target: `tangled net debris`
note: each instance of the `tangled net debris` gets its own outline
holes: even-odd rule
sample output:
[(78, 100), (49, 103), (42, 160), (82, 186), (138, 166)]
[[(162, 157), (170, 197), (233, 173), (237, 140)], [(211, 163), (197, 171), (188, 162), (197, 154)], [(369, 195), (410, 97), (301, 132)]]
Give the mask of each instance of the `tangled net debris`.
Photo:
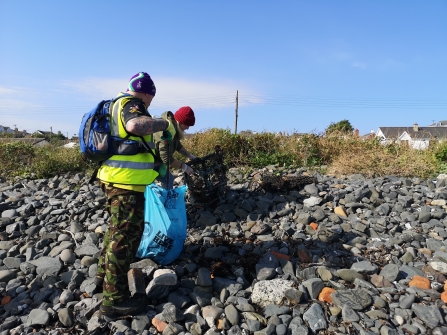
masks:
[(280, 175), (279, 176), (267, 173), (257, 173), (254, 177), (250, 182), (248, 188), (252, 192), (257, 192), (263, 190), (268, 192), (272, 192), (287, 191), (299, 188), (305, 185), (311, 184), (316, 182), (315, 178), (311, 176), (303, 175), (298, 176)]
[(188, 187), (188, 191), (196, 203), (209, 204), (213, 203), (225, 197), (227, 185), (227, 177), (226, 175), (227, 169), (223, 162), (224, 158), (224, 153), (220, 146), (215, 146), (215, 152), (203, 157), (197, 158), (187, 163), (194, 169), (195, 174), (189, 175), (185, 174), (185, 182)]

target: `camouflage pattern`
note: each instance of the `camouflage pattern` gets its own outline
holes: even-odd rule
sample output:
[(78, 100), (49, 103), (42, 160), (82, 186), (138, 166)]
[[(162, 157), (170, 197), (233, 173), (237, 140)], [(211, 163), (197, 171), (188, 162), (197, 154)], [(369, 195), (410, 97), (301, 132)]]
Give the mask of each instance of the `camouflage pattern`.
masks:
[(110, 215), (109, 226), (104, 237), (103, 247), (98, 265), (98, 271), (97, 276), (104, 276), (103, 289), (103, 306), (111, 306), (126, 300), (129, 296), (129, 290), (127, 276), (131, 263), (138, 248), (144, 228), (144, 193), (121, 189), (108, 185), (100, 184), (107, 198), (107, 209)]

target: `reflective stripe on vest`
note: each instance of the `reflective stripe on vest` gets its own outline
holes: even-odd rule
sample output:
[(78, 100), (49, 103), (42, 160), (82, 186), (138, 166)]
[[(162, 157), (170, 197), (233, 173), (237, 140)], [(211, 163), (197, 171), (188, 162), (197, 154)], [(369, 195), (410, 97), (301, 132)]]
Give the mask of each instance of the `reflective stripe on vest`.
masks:
[(103, 164), (108, 166), (110, 167), (121, 168), (125, 168), (141, 170), (154, 169), (154, 163), (152, 162), (134, 162), (124, 161), (114, 160), (108, 159), (110, 160), (106, 160)]

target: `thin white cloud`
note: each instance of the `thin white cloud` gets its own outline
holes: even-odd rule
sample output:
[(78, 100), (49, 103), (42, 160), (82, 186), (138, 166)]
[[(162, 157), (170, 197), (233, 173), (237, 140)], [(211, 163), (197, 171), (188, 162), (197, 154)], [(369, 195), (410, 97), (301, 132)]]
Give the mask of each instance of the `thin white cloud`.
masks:
[[(1, 108), (0, 110), (5, 111), (11, 110), (10, 111), (29, 109), (37, 108), (41, 108), (42, 107), (38, 104), (31, 102), (18, 99), (14, 99), (2, 98), (0, 96), (0, 104)], [(26, 117), (26, 115), (23, 116)]]
[(18, 92), (18, 90), (16, 89), (5, 87), (0, 86), (0, 96), (3, 95), (9, 95), (14, 94)]
[(334, 59), (338, 60), (339, 61), (348, 61), (352, 59), (352, 57), (350, 53), (346, 52), (335, 52), (333, 55)]
[(384, 60), (377, 66), (382, 69), (386, 69), (401, 68), (405, 66), (405, 64), (399, 61), (392, 59), (388, 59)]
[[(258, 91), (245, 84), (235, 82), (219, 80), (212, 81), (188, 80), (190, 79), (168, 77), (154, 79), (157, 90), (156, 96), (151, 106), (154, 108), (161, 106), (168, 107), (171, 105), (176, 106), (195, 103), (207, 108), (221, 108), (234, 104), (237, 90), (242, 91), (246, 94), (255, 95), (261, 95)], [(87, 95), (91, 98), (106, 97), (114, 97), (118, 92), (126, 90), (126, 86), (128, 79), (87, 78), (87, 79), (76, 81), (64, 81), (63, 85), (71, 90)], [(258, 98), (244, 101), (247, 103), (262, 103), (262, 99)]]
[(363, 69), (365, 69), (367, 66), (367, 64), (363, 62), (355, 61), (352, 63), (352, 67)]
[[(71, 81), (65, 81), (61, 83), (52, 83), (51, 87), (47, 87), (44, 82), (38, 87), (26, 87), (0, 88), (0, 117), (2, 125), (9, 126), (16, 124), (20, 130), (24, 129), (30, 132), (40, 129), (48, 131), (51, 125), (53, 131), (61, 130), (64, 134), (68, 131), (70, 136), (77, 129), (81, 116), (102, 99), (114, 97), (118, 92), (126, 90), (127, 78), (87, 78), (83, 80)], [(167, 110), (175, 111), (181, 106), (189, 105), (195, 109), (219, 112), (223, 109), (234, 110), (237, 89), (239, 93), (239, 106), (258, 105), (265, 103), (261, 92), (244, 83), (219, 79), (205, 80), (190, 80), (182, 78), (172, 78), (164, 77), (155, 79), (157, 93), (150, 108), (151, 115), (158, 115)]]
[(91, 97), (104, 96), (109, 96), (111, 97), (115, 95), (120, 91), (127, 89), (122, 83), (126, 83), (126, 79), (118, 79), (96, 78), (87, 78), (82, 80), (74, 81), (70, 81), (66, 80), (61, 83), (63, 87), (66, 87), (67, 89), (74, 90), (75, 92), (87, 95)]

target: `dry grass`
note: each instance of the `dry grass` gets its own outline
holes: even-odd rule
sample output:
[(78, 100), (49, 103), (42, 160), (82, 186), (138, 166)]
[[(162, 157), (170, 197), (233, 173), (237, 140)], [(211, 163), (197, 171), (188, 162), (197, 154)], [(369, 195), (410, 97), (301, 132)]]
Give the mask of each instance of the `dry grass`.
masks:
[(427, 178), (434, 175), (440, 168), (440, 162), (436, 158), (431, 147), (426, 150), (416, 150), (404, 144), (391, 144), (383, 145), (376, 139), (370, 139), (366, 140), (353, 136), (342, 136), (338, 133), (330, 136), (320, 138), (320, 143), (323, 160), (329, 164), (327, 173), (337, 175), (346, 175), (358, 173), (370, 178), (387, 175), (391, 175), (405, 177), (411, 177), (415, 176), (423, 178)]
[[(232, 134), (230, 130), (218, 129), (214, 128), (191, 136), (183, 141), (184, 146), (196, 156), (202, 157), (213, 152), (218, 144), (226, 153), (224, 163), (229, 167), (237, 167), (258, 168), (273, 164), (285, 167), (298, 167), (319, 168), (320, 171), (335, 175), (361, 174), (369, 178), (387, 175), (427, 178), (432, 177), (441, 172), (447, 172), (447, 142), (434, 142), (427, 150), (416, 150), (404, 145), (393, 144), (383, 145), (376, 139), (365, 140), (355, 136), (334, 133), (324, 136), (315, 134), (279, 136), (272, 133), (263, 133), (249, 136)], [(15, 143), (0, 143), (0, 177), (7, 178), (18, 176), (29, 176), (37, 178), (48, 177), (71, 171), (84, 171), (93, 167), (82, 159), (79, 148), (64, 148), (57, 144), (41, 147), (35, 147), (29, 143)]]
[(407, 147), (396, 150), (388, 150), (386, 147), (382, 148), (363, 148), (359, 147), (340, 152), (338, 156), (334, 158), (328, 168), (327, 173), (337, 175), (361, 174), (369, 178), (387, 175), (391, 175), (405, 177), (411, 177), (415, 176), (423, 178), (427, 178), (434, 175), (440, 168), (439, 162), (427, 151), (417, 150), (411, 149)]
[(384, 145), (379, 143), (378, 139), (364, 139), (350, 135), (335, 132), (325, 136), (315, 134), (280, 136), (270, 133), (257, 134), (250, 137), (233, 135), (229, 130), (225, 131), (213, 129), (196, 135), (184, 143), (186, 147), (198, 156), (212, 152), (215, 144), (221, 145), (227, 154), (226, 163), (230, 166), (239, 166), (244, 165), (259, 167), (274, 164), (285, 166), (308, 167), (326, 165), (327, 173), (338, 175), (361, 174), (369, 178), (387, 175), (427, 178), (433, 176), (440, 171), (442, 162), (447, 161), (447, 142), (437, 142), (426, 150), (417, 150), (405, 145), (393, 144)]

